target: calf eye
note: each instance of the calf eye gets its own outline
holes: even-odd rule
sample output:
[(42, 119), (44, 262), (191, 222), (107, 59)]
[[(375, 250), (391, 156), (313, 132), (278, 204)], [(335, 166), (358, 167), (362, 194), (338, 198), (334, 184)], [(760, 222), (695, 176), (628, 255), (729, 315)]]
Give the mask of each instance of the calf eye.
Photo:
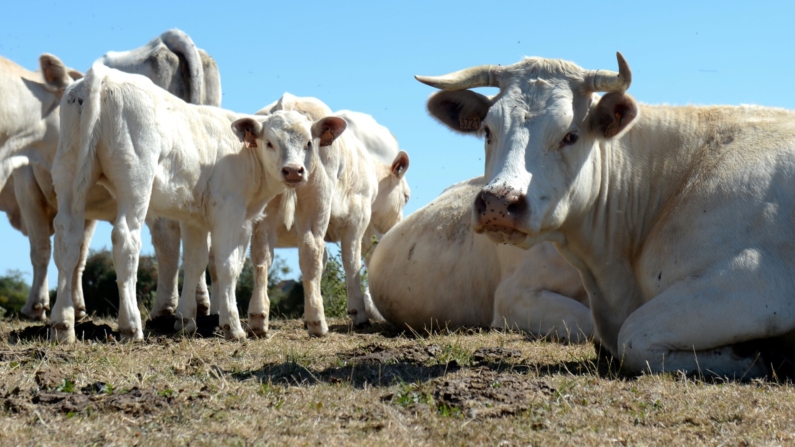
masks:
[(484, 130), (487, 144), (491, 144), (491, 132), (488, 126), (486, 126)]
[(561, 147), (574, 144), (578, 141), (578, 134), (574, 133), (575, 132), (570, 132), (565, 136), (561, 142)]
[(407, 204), (409, 202), (410, 196), (408, 194), (405, 194), (404, 196), (405, 202), (403, 202)]
[(272, 143), (270, 142), (268, 142), (267, 145), (268, 148), (273, 149), (274, 147)]
[(312, 148), (312, 143), (313, 142), (309, 141), (306, 146), (306, 149), (309, 150)]

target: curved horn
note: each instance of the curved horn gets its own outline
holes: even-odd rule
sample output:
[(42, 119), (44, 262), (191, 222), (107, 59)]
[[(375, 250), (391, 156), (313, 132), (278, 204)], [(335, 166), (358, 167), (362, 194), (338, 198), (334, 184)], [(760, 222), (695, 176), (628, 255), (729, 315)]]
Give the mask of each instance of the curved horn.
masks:
[(494, 87), (499, 87), (499, 66), (491, 65), (482, 65), (454, 72), (446, 75), (433, 77), (427, 76), (415, 76), (415, 79), (427, 85), (447, 91), (462, 90), (477, 87), (489, 86)]
[(632, 76), (630, 67), (621, 53), (617, 51), (617, 58), (619, 69), (618, 73), (607, 70), (596, 70), (591, 72), (587, 79), (587, 86), (590, 91), (599, 92), (625, 91), (630, 87)]

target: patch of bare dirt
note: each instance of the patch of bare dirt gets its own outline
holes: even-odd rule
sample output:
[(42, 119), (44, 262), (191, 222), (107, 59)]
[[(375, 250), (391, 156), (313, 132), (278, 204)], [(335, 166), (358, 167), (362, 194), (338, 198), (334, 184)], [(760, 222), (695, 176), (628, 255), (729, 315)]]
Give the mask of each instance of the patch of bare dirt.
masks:
[(107, 412), (120, 412), (134, 416), (140, 416), (164, 410), (177, 403), (177, 398), (170, 393), (157, 393), (152, 390), (146, 390), (135, 387), (125, 392), (112, 394), (105, 384), (98, 382), (82, 388), (81, 393), (63, 391), (48, 385), (49, 390), (21, 391), (17, 388), (6, 394), (2, 399), (3, 407), (6, 411), (14, 413), (29, 413), (39, 410), (44, 410), (63, 413), (83, 413), (88, 411)]
[(495, 364), (514, 363), (522, 358), (522, 356), (520, 351), (516, 349), (512, 349), (497, 347), (484, 347), (476, 350), (472, 356), (472, 360), (477, 364)]
[(437, 344), (433, 344), (425, 346), (414, 345), (410, 345), (394, 348), (388, 348), (378, 344), (373, 344), (357, 349), (347, 354), (341, 354), (339, 357), (355, 364), (385, 364), (406, 363), (418, 365), (425, 363), (440, 355), (442, 351), (441, 347)]
[(448, 377), (436, 380), (433, 386), (433, 395), (436, 403), (461, 411), (469, 417), (500, 417), (519, 414), (530, 409), (534, 402), (546, 401), (554, 394), (555, 390), (543, 381), (512, 373), (499, 373), (485, 367), (480, 367), (467, 370), (462, 374), (454, 378)]
[[(119, 333), (113, 331), (109, 325), (105, 324), (97, 324), (90, 320), (86, 320), (75, 325), (75, 332), (77, 340), (105, 342), (119, 339)], [(46, 341), (49, 337), (50, 325), (46, 324), (30, 326), (23, 329), (12, 331), (8, 339), (11, 343), (39, 341)]]

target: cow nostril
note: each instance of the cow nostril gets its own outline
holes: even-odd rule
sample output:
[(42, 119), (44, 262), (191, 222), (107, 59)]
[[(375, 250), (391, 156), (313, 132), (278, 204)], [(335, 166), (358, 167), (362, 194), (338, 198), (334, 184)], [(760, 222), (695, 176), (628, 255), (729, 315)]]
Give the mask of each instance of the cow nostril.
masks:
[(484, 198), (484, 191), (480, 191), (476, 197), (474, 205), (475, 206), (475, 210), (477, 214), (482, 214), (486, 212), (487, 206), (486, 202)]
[(281, 170), (281, 174), (286, 177), (290, 174), (290, 171), (286, 168), (284, 168)]
[(517, 216), (522, 214), (526, 211), (527, 207), (526, 201), (524, 196), (517, 196), (507, 207), (507, 211), (509, 215)]

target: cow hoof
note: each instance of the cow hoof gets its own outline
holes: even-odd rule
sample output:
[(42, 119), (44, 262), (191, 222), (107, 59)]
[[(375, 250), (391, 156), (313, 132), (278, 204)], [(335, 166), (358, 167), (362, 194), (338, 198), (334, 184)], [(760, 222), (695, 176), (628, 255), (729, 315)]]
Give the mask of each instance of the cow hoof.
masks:
[(183, 331), (186, 333), (195, 333), (197, 329), (196, 320), (191, 318), (182, 318), (184, 319), (177, 318), (174, 324), (174, 329), (177, 331)]
[(80, 322), (86, 319), (88, 316), (84, 308), (78, 309), (76, 307), (75, 312), (75, 320), (76, 322)]
[(251, 313), (249, 315), (248, 324), (250, 332), (254, 335), (260, 338), (265, 337), (269, 329), (269, 322), (267, 318), (264, 313)]
[(305, 326), (308, 330), (308, 334), (312, 337), (324, 337), (328, 335), (328, 328), (326, 322), (321, 320), (322, 321), (305, 321)]
[(142, 331), (136, 328), (130, 328), (124, 329), (120, 327), (119, 329), (119, 333), (122, 341), (136, 341), (143, 340), (143, 335)]
[(229, 324), (225, 324), (222, 328), (224, 336), (227, 340), (237, 341), (241, 341), (247, 338), (245, 331), (243, 331), (241, 327), (233, 327)]
[(58, 343), (71, 344), (75, 342), (76, 338), (74, 327), (75, 326), (66, 322), (61, 322), (52, 324), (50, 331), (50, 335), (51, 341)]
[(210, 314), (210, 307), (207, 305), (199, 303), (197, 307), (197, 316), (209, 316)]

